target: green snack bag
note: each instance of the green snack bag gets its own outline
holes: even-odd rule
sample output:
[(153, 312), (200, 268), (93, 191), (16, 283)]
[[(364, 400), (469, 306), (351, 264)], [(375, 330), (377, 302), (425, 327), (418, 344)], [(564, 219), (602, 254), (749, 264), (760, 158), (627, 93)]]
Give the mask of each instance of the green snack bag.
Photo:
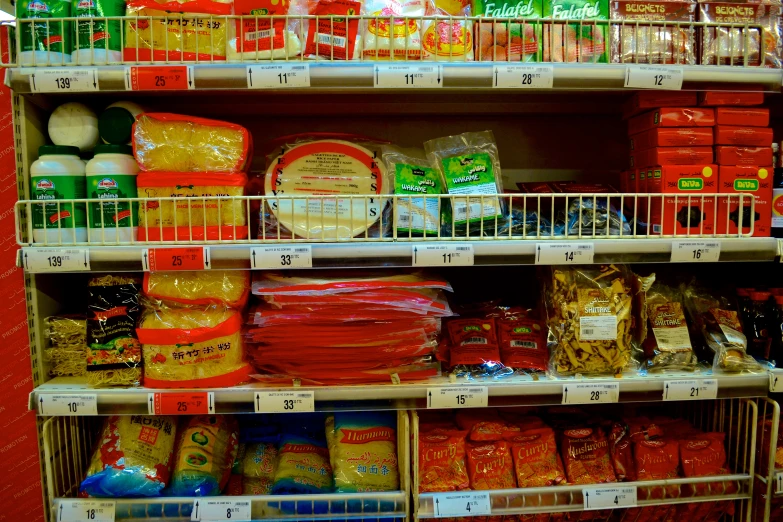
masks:
[(590, 24), (589, 20), (609, 20), (609, 7), (608, 0), (543, 0), (543, 14), (545, 19), (566, 20), (585, 20), (584, 24), (570, 24), (566, 26), (561, 24), (544, 24), (543, 31), (543, 62), (579, 62), (608, 63), (607, 24)]
[(388, 172), (394, 173), (395, 195), (415, 195), (423, 197), (406, 197), (396, 198), (394, 208), (394, 226), (400, 236), (407, 235), (417, 236), (426, 235), (437, 235), (440, 227), (442, 212), (448, 202), (437, 197), (426, 197), (443, 193), (443, 184), (440, 175), (421, 150), (405, 150), (394, 146), (384, 145), (382, 149), (382, 157)]
[[(20, 34), (20, 61), (25, 64), (30, 64), (34, 63), (42, 65), (49, 63), (54, 65), (70, 62), (72, 27), (72, 23), (65, 21), (46, 21), (57, 18), (66, 18), (71, 16), (71, 0), (20, 0), (16, 4), (16, 15), (18, 22)], [(36, 21), (27, 21), (34, 18)]]
[[(472, 0), (472, 12), (474, 16), (490, 18), (494, 20), (476, 21), (475, 56), (476, 61), (487, 61), (536, 62), (541, 61), (540, 49), (541, 27), (539, 23), (528, 23), (527, 20), (542, 18), (542, 0)], [(513, 23), (498, 19), (514, 19)], [(525, 22), (520, 23), (519, 20), (524, 18)]]
[[(106, 51), (115, 51), (110, 55), (111, 61), (121, 61), (121, 20), (106, 20), (86, 21), (76, 20), (76, 26), (74, 52), (79, 55), (77, 61), (87, 62), (91, 57), (97, 62), (106, 62)], [(125, 0), (72, 0), (72, 16), (77, 18), (112, 17), (120, 17), (125, 15)]]

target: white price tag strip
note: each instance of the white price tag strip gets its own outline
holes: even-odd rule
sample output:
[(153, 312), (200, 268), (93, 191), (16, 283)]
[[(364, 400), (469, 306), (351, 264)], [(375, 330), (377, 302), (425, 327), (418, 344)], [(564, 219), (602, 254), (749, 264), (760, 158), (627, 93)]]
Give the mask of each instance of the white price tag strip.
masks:
[(538, 65), (534, 66), (522, 65), (495, 65), (493, 72), (493, 88), (518, 88), (541, 89), (549, 89), (553, 87), (553, 74), (554, 68), (550, 65)]
[(721, 243), (718, 241), (672, 241), (671, 262), (715, 262), (719, 261), (721, 248)]
[(708, 380), (679, 380), (665, 381), (664, 385), (663, 396), (663, 401), (703, 400), (706, 399), (716, 399), (718, 394), (718, 382), (713, 378)]
[(594, 244), (591, 242), (541, 242), (536, 244), (536, 264), (546, 265), (581, 264), (592, 264), (594, 260)]
[(775, 483), (774, 488), (776, 494), (783, 493), (783, 472), (776, 472), (774, 478)]
[(251, 269), (273, 269), (296, 268), (312, 268), (312, 248), (309, 244), (299, 246), (283, 246), (255, 247), (251, 248)]
[(314, 412), (314, 391), (262, 391), (260, 392), (255, 392), (255, 413), (287, 413)]
[(472, 266), (474, 263), (474, 252), (473, 245), (469, 244), (451, 244), (447, 245), (413, 245), (413, 266), (427, 267), (462, 266)]
[(115, 518), (115, 502), (103, 500), (99, 501), (91, 500), (61, 500), (57, 508), (57, 522), (114, 522)]
[(39, 394), (37, 409), (38, 415), (55, 416), (97, 415), (97, 394)]
[(681, 90), (683, 81), (683, 67), (676, 67), (629, 65), (626, 69), (625, 88), (643, 89)]
[(443, 86), (442, 75), (442, 65), (374, 65), (374, 86), (377, 88), (439, 88)]
[(637, 506), (637, 489), (634, 485), (624, 487), (601, 487), (585, 488), (582, 490), (585, 510), (593, 510), (615, 508), (624, 508)]
[(37, 248), (24, 248), (22, 251), (22, 260), (25, 271), (31, 273), (44, 273), (65, 272), (90, 271), (90, 259), (88, 249)]
[(610, 403), (617, 403), (619, 400), (619, 383), (594, 384), (578, 383), (572, 384), (563, 384), (562, 404), (587, 404)]
[(434, 513), (435, 518), (473, 516), (486, 516), (491, 514), (490, 494), (486, 492), (456, 492), (454, 493), (440, 493), (433, 495)]
[(485, 386), (481, 387), (471, 386), (463, 386), (459, 387), (427, 388), (427, 407), (435, 409), (464, 408), (480, 408), (488, 406), (488, 388)]
[(30, 78), (31, 91), (39, 93), (63, 93), (78, 92), (99, 91), (98, 86), (97, 68), (78, 67), (80, 68), (37, 68)]
[(783, 370), (776, 369), (769, 371), (769, 391), (775, 393), (779, 393), (783, 392)]
[(294, 63), (290, 64), (260, 65), (246, 66), (247, 85), (249, 89), (275, 89), (298, 88), (310, 87), (310, 68), (308, 63)]
[(196, 499), (193, 504), (193, 510), (191, 516), (191, 521), (202, 522), (214, 522), (218, 521), (245, 522), (251, 520), (251, 502), (248, 500), (205, 499)]

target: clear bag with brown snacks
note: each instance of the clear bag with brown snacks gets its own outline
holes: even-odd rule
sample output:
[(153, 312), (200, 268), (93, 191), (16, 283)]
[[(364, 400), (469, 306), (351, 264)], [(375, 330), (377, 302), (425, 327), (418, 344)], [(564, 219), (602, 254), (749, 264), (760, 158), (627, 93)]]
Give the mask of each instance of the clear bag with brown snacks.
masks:
[(649, 371), (679, 370), (691, 371), (697, 368), (698, 360), (691, 344), (681, 293), (678, 289), (656, 281), (646, 294), (645, 306), (647, 329), (646, 336), (642, 344), (643, 349), (646, 360), (644, 366)]
[(548, 321), (550, 332), (550, 342), (553, 346), (550, 366), (552, 371), (561, 375), (573, 375), (618, 374), (638, 366), (634, 357), (632, 306), (634, 291), (629, 270), (623, 265), (601, 265), (597, 267), (553, 267), (548, 282), (549, 286), (547, 299)]
[(743, 333), (737, 309), (727, 298), (714, 295), (710, 292), (692, 283), (683, 289), (684, 302), (694, 339), (703, 340), (704, 344), (711, 350), (705, 356), (713, 355), (713, 372), (757, 372), (766, 371), (754, 358), (747, 354), (747, 339)]

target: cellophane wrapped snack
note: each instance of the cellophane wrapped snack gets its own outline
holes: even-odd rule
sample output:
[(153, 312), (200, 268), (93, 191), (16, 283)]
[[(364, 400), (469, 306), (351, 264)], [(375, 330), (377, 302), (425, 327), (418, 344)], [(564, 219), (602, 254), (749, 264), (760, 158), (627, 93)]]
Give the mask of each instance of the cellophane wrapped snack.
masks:
[(624, 265), (601, 265), (597, 267), (553, 267), (549, 275), (547, 304), (550, 341), (554, 342), (551, 364), (553, 372), (564, 375), (583, 374), (619, 374), (635, 365), (632, 341), (632, 309), (633, 293), (630, 273)]
[(503, 489), (512, 489), (516, 487), (513, 462), (509, 444), (506, 440), (487, 442), (472, 442), (467, 445), (467, 460), (471, 489), (478, 490)]
[(240, 308), (244, 306), (248, 298), (250, 286), (250, 278), (248, 270), (210, 270), (206, 271), (146, 272), (143, 287), (145, 297), (186, 305), (223, 305), (233, 308)]
[[(746, 66), (761, 66), (780, 68), (782, 47), (780, 22), (783, 9), (780, 0), (749, 1), (745, 0), (729, 1), (703, 1), (699, 2), (699, 21), (711, 23), (738, 24), (734, 27), (701, 27), (699, 31), (700, 35), (701, 55), (700, 64), (705, 65), (723, 65)], [(745, 24), (757, 27), (741, 27)]]
[(679, 288), (670, 286), (661, 282), (655, 282), (646, 294), (646, 315), (648, 324), (646, 337), (643, 343), (644, 354), (646, 359), (645, 366), (649, 371), (674, 370), (695, 370), (698, 360), (691, 344), (690, 335), (686, 321), (682, 295)]
[(473, 21), (459, 18), (471, 15), (469, 3), (465, 4), (459, 1), (447, 0), (436, 0), (427, 9), (427, 16), (436, 18), (424, 21), (423, 48), (423, 59), (429, 61), (473, 61), (474, 57), (473, 46)]
[(423, 0), (410, 0), (403, 2), (395, 0), (366, 0), (364, 4), (365, 14), (376, 17), (364, 21), (362, 25), (362, 58), (367, 59), (386, 60), (390, 59), (409, 60), (419, 59), (422, 55), (422, 20), (416, 18), (425, 15), (427, 2)]
[(471, 0), (472, 15), (489, 19), (476, 21), (474, 28), (475, 41), (474, 48), (476, 61), (540, 62), (541, 24), (533, 21), (542, 17), (542, 5), (540, 1), (515, 2), (511, 0)]
[(177, 422), (175, 418), (166, 416), (119, 416), (113, 415), (105, 420), (100, 436), (97, 440), (85, 479), (81, 483), (80, 492), (93, 497), (156, 497), (168, 485), (174, 460), (174, 451), (177, 432)]
[[(624, 21), (624, 24), (615, 24), (611, 26), (612, 41), (611, 57), (613, 63), (678, 64), (696, 64), (696, 28), (688, 23), (695, 22), (697, 2), (693, 0), (667, 0), (652, 2), (645, 2), (638, 0), (610, 0), (611, 20)], [(673, 22), (666, 25), (653, 25), (648, 22)]]
[(321, 414), (307, 414), (298, 416), (295, 421), (289, 424), (281, 436), (279, 445), (278, 464), (272, 489), (272, 495), (289, 494), (304, 494), (327, 493), (332, 491), (334, 487), (332, 467), (324, 429), (325, 420)]
[(561, 458), (557, 450), (555, 432), (551, 428), (545, 426), (524, 430), (509, 437), (515, 469), (517, 488), (554, 486), (563, 483), (566, 479)]
[(468, 489), (470, 485), (466, 461), (466, 440), (467, 432), (453, 429), (436, 428), (430, 431), (420, 433), (419, 440), (419, 493), (456, 491)]
[(278, 457), (278, 451), (277, 447), (274, 443), (266, 442), (248, 443), (245, 452), (243, 467), (243, 493), (246, 495), (270, 495), (277, 467)]
[(501, 362), (507, 367), (522, 370), (538, 372), (545, 372), (548, 364), (549, 355), (546, 343), (546, 336), (541, 320), (527, 317), (519, 313), (510, 313), (497, 318), (496, 322), (499, 340)]
[(593, 20), (609, 20), (609, 0), (598, 0), (594, 2), (587, 0), (543, 0), (543, 19), (560, 20), (582, 20), (582, 22), (569, 24), (548, 22), (543, 24), (543, 62), (573, 62), (604, 63), (608, 61), (608, 51), (607, 42), (609, 37), (606, 23), (599, 25)]
[(328, 60), (355, 60), (360, 58), (362, 39), (359, 35), (359, 28), (360, 22), (358, 15), (366, 14), (363, 8), (363, 2), (352, 0), (308, 0), (309, 15), (319, 16), (318, 20), (314, 18), (307, 21), (306, 42), (304, 54), (309, 58)]
[[(642, 440), (633, 444), (635, 468), (637, 475), (637, 480), (661, 480), (678, 478), (679, 463), (679, 446), (677, 441), (669, 438), (655, 440)], [(678, 485), (659, 486), (639, 488), (639, 495), (644, 499), (676, 498), (680, 496), (680, 489)]]
[(51, 376), (84, 375), (87, 370), (87, 362), (86, 321), (84, 316), (50, 316), (45, 319), (45, 334), (48, 344), (44, 351), (45, 359), (52, 363), (49, 372)]
[[(729, 474), (728, 462), (725, 447), (725, 434), (718, 432), (709, 432), (689, 436), (686, 440), (682, 440), (679, 446), (681, 464), (684, 478), (694, 477), (716, 476)], [(687, 494), (702, 496), (709, 495), (720, 495), (736, 493), (738, 489), (737, 483), (732, 481), (718, 481), (684, 486), (683, 491)]]
[[(300, 39), (300, 23), (305, 19), (296, 17), (297, 14), (307, 14), (301, 7), (304, 2), (272, 0), (233, 0), (233, 13), (245, 18), (229, 21), (228, 30), (228, 61), (282, 59), (299, 56), (302, 50), (302, 43)], [(289, 14), (289, 19), (281, 18)], [(269, 18), (278, 15), (280, 18)]]
[(568, 429), (562, 432), (561, 451), (569, 484), (594, 484), (615, 482), (616, 478), (609, 453), (609, 441), (602, 429), (596, 426), (586, 426)]

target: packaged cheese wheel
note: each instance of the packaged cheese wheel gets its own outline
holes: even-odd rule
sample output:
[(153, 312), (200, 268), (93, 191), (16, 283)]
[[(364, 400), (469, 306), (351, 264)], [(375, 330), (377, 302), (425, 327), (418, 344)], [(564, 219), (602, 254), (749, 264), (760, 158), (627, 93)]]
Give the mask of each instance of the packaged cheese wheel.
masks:
[(205, 271), (146, 272), (143, 284), (144, 296), (188, 305), (195, 304), (221, 304), (235, 308), (241, 308), (247, 302), (250, 286), (249, 272), (245, 270), (209, 270)]
[[(265, 237), (275, 237), (288, 231), (299, 237), (314, 239), (346, 239), (364, 234), (379, 221), (388, 224), (382, 216), (387, 200), (379, 196), (391, 192), (386, 179), (386, 169), (371, 150), (360, 145), (341, 140), (328, 139), (307, 142), (295, 145), (272, 161), (266, 173), (264, 190), (272, 222), (266, 223)], [(330, 197), (314, 197), (310, 196), (334, 196)], [(280, 230), (278, 224), (285, 229)]]

